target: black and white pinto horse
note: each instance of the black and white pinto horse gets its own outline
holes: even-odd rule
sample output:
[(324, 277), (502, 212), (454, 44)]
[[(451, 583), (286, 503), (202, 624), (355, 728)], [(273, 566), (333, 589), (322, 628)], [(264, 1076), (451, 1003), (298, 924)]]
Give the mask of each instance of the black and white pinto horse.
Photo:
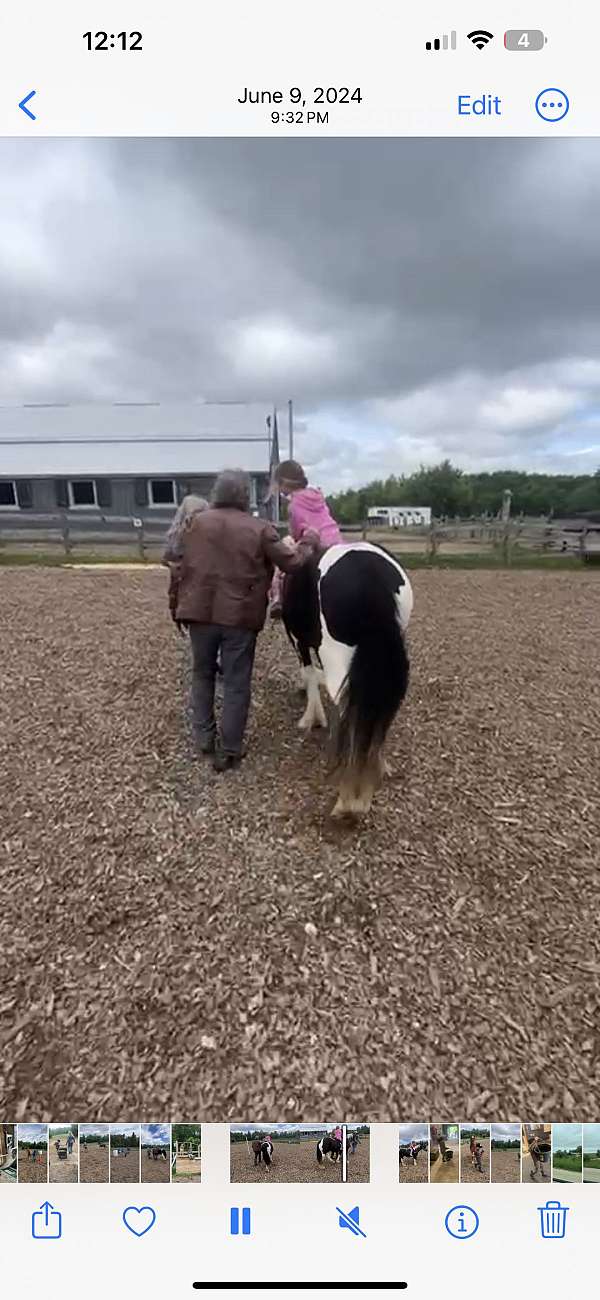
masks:
[(254, 1140), (252, 1143), (252, 1148), (254, 1155), (254, 1166), (260, 1165), (262, 1161), (269, 1170), (272, 1164), (273, 1144), (266, 1140)]
[(316, 1153), (319, 1164), (323, 1163), (325, 1157), (329, 1157), (331, 1162), (337, 1162), (342, 1154), (343, 1147), (341, 1141), (329, 1135), (326, 1135), (318, 1141)]
[(422, 1144), (417, 1142), (413, 1142), (399, 1146), (399, 1163), (401, 1168), (404, 1161), (408, 1164), (416, 1168), (419, 1155), (422, 1149)]
[(334, 544), (319, 559), (313, 559), (284, 579), (282, 610), (284, 627), (300, 659), (307, 704), (298, 726), (306, 731), (328, 724), (319, 693), (322, 684), (336, 707), (335, 754), (339, 777), (337, 801), (332, 812), (333, 817), (358, 816), (369, 811), (376, 787), (388, 770), (381, 753), (384, 741), (407, 690), (409, 674), (405, 635), (413, 605), (412, 588), (406, 573), (387, 551), (367, 542)]

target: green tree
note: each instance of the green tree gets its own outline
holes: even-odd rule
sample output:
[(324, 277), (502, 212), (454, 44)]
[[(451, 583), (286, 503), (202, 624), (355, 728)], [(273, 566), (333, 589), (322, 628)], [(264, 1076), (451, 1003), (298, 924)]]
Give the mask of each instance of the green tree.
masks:
[(592, 475), (554, 475), (505, 470), (467, 474), (446, 459), (438, 465), (423, 467), (409, 476), (390, 476), (385, 480), (374, 480), (360, 489), (349, 489), (328, 498), (331, 511), (341, 524), (360, 524), (366, 519), (369, 506), (430, 506), (434, 517), (459, 515), (465, 517), (498, 514), (501, 508), (503, 492), (509, 488), (512, 495), (512, 514), (538, 517), (551, 515), (558, 516), (596, 511), (600, 512), (600, 468)]

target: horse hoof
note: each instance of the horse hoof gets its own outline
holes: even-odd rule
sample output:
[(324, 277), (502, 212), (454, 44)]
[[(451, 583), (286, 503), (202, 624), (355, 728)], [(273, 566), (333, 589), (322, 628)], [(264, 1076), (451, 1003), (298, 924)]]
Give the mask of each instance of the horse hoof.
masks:
[(357, 820), (357, 815), (355, 811), (348, 808), (346, 804), (342, 802), (338, 799), (331, 812), (332, 819), (339, 821), (345, 820), (349, 822)]

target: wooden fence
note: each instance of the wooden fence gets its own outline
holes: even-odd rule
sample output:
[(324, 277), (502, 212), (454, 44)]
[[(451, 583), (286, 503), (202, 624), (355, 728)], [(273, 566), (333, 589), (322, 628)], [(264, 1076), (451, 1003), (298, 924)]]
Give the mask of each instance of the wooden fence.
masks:
[[(585, 559), (600, 558), (600, 529), (582, 524), (580, 531), (566, 530), (559, 525), (538, 519), (513, 519), (507, 520), (434, 520), (430, 526), (403, 527), (392, 529), (364, 524), (342, 527), (343, 535), (349, 539), (358, 537), (381, 543), (397, 556), (423, 556), (431, 561), (450, 556), (493, 556), (496, 562), (507, 565), (526, 555), (560, 554)], [(90, 516), (74, 517), (71, 513), (22, 517), (0, 516), (0, 558), (24, 553), (50, 555), (59, 560), (75, 561), (82, 556), (133, 557), (141, 562), (160, 559), (169, 521), (128, 517)], [(285, 534), (286, 526), (281, 524), (280, 532)]]
[(169, 521), (147, 520), (129, 517), (91, 516), (76, 518), (66, 513), (30, 517), (25, 520), (0, 517), (0, 554), (42, 553), (74, 560), (81, 554), (93, 556), (107, 552), (117, 555), (131, 555), (143, 562), (160, 558)]
[(583, 524), (579, 531), (565, 530), (559, 523), (555, 524), (542, 520), (525, 518), (508, 520), (434, 520), (429, 526), (405, 527), (391, 530), (380, 526), (370, 528), (365, 524), (342, 528), (343, 534), (348, 537), (359, 535), (365, 540), (382, 542), (396, 556), (420, 554), (433, 561), (446, 556), (493, 555), (498, 562), (508, 566), (519, 556), (553, 554), (588, 559), (600, 555), (600, 531)]

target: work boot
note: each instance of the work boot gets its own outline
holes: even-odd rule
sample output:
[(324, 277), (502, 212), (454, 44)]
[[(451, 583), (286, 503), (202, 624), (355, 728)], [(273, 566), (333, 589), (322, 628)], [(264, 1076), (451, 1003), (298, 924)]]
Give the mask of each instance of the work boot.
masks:
[(242, 756), (236, 754), (228, 753), (222, 750), (216, 750), (213, 760), (213, 768), (215, 772), (224, 773), (239, 766)]
[(197, 753), (202, 756), (212, 756), (215, 752), (215, 737), (214, 736), (207, 736), (197, 739), (195, 741)]

